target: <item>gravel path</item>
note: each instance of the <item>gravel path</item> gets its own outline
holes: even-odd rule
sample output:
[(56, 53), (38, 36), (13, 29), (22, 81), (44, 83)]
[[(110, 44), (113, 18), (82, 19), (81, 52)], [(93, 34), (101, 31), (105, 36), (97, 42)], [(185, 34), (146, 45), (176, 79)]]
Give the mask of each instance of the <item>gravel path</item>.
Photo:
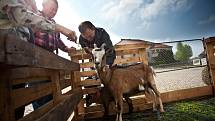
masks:
[[(158, 88), (160, 91), (161, 92), (173, 91), (174, 90), (185, 89), (197, 87), (206, 86), (206, 85), (202, 80), (202, 75), (201, 73), (203, 69), (203, 67), (199, 67), (197, 68), (193, 68), (181, 70), (173, 71), (169, 72), (157, 73), (156, 79), (156, 83)], [(155, 70), (156, 72), (156, 69)]]

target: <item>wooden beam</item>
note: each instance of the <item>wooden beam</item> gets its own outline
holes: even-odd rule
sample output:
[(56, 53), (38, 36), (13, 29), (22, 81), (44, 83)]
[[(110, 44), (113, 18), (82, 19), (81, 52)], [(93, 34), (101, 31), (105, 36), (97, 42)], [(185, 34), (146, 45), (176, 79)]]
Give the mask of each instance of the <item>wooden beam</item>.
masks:
[(127, 50), (136, 49), (143, 48), (147, 48), (150, 46), (146, 44), (128, 44), (126, 45), (116, 45), (115, 48), (116, 51), (121, 50)]
[(123, 58), (116, 58), (114, 62), (114, 64), (122, 64), (136, 62), (141, 62), (140, 57), (129, 57), (125, 58), (121, 59)]
[(36, 121), (48, 121), (46, 120), (51, 121), (67, 121), (67, 120), (72, 113), (74, 109), (79, 102), (82, 98), (82, 94), (83, 95), (81, 90), (79, 89), (77, 90), (73, 90), (73, 93), (69, 95), (65, 95), (64, 99), (52, 109)]
[(54, 69), (65, 70), (69, 70), (73, 71), (75, 70), (79, 70), (80, 67), (78, 63), (72, 62), (56, 55), (55, 54), (30, 43), (23, 41), (22, 41), (11, 35), (9, 35), (5, 41), (5, 47), (6, 57), (5, 64), (11, 65), (22, 66), (29, 66), (45, 68)]
[(16, 79), (22, 79), (26, 78), (24, 79), (31, 78), (46, 77), (50, 77), (51, 75), (51, 70), (49, 69), (38, 68), (24, 67), (18, 67), (20, 68), (10, 69), (10, 77), (9, 77), (11, 80)]
[(82, 77), (86, 77), (93, 76), (97, 75), (96, 71), (82, 71), (84, 72), (80, 72), (80, 76)]
[(46, 83), (48, 84), (43, 84), (31, 87), (32, 88), (25, 88), (17, 89), (12, 91), (12, 97), (14, 105), (14, 108), (17, 108), (24, 105), (29, 103), (30, 102), (35, 100), (52, 93), (53, 91), (51, 85), (51, 83)]
[(129, 50), (116, 50), (116, 55), (118, 56), (132, 54), (137, 54), (139, 50), (137, 49), (133, 49)]
[(80, 63), (80, 67), (83, 68), (87, 68), (94, 67), (94, 63), (92, 62), (87, 62), (83, 63)]
[(13, 108), (12, 100), (11, 95), (11, 85), (7, 75), (8, 75), (8, 71), (4, 70), (0, 70), (0, 121), (15, 121), (15, 112)]
[(82, 86), (100, 86), (101, 85), (101, 81), (99, 80), (95, 80), (91, 79), (93, 80), (89, 79), (85, 79), (87, 80), (81, 81), (79, 85)]
[(213, 92), (215, 96), (215, 54), (214, 56), (215, 48), (215, 37), (211, 37), (209, 38), (208, 38), (205, 40), (206, 46), (205, 46), (207, 54), (208, 63), (210, 70), (210, 74), (212, 82), (213, 88)]
[(29, 114), (17, 121), (35, 121), (50, 110), (54, 107), (53, 104), (53, 100), (50, 101), (40, 107)]
[[(5, 34), (1, 32), (0, 33), (0, 63), (3, 63), (5, 58), (5, 50), (4, 52), (5, 44)], [(0, 31), (1, 31), (1, 30), (0, 29)]]

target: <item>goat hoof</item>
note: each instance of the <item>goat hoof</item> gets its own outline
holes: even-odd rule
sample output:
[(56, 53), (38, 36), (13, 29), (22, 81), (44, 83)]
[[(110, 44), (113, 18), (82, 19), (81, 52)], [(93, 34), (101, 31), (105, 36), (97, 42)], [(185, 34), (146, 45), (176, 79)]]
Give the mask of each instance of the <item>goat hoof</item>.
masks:
[(155, 107), (155, 109), (153, 109), (153, 112), (157, 112), (158, 111)]
[(163, 113), (165, 112), (164, 109), (161, 109), (160, 112)]

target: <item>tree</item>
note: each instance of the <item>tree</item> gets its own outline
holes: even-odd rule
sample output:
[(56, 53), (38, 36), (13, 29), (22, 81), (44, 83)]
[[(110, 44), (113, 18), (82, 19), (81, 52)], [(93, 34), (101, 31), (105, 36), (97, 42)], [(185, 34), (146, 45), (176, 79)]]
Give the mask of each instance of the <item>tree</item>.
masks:
[(154, 57), (155, 63), (158, 64), (167, 64), (175, 62), (175, 61), (172, 50), (161, 50), (158, 55), (157, 57)]
[(186, 44), (183, 45), (180, 41), (177, 45), (177, 49), (175, 57), (176, 60), (183, 61), (188, 61), (190, 58), (191, 56), (192, 58), (193, 54), (191, 46), (190, 46)]

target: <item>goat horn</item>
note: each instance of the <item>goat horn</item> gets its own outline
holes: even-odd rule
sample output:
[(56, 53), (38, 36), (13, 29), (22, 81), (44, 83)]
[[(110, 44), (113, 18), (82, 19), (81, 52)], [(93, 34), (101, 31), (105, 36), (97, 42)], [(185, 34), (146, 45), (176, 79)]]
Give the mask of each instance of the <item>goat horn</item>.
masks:
[(104, 42), (101, 46), (101, 47), (103, 50), (106, 45)]
[(96, 44), (94, 44), (94, 48), (98, 48)]

